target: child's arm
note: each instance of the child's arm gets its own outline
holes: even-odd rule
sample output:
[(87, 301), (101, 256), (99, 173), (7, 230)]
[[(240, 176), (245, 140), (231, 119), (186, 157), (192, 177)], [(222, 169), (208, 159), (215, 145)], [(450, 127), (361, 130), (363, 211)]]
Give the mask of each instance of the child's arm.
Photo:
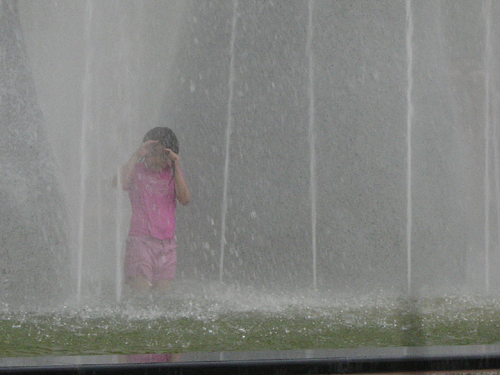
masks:
[(185, 205), (189, 204), (191, 198), (191, 194), (181, 170), (179, 160), (180, 160), (179, 155), (175, 153), (172, 150), (168, 149), (169, 153), (169, 157), (173, 165), (174, 171), (174, 178), (176, 197), (180, 204)]
[(177, 161), (174, 165), (175, 171), (175, 175), (174, 179), (175, 183), (176, 196), (178, 200), (181, 204), (185, 206), (189, 203), (191, 198), (191, 194), (178, 163)]
[[(150, 140), (150, 141), (145, 142), (139, 147), (137, 151), (132, 154), (127, 163), (120, 168), (120, 172), (121, 184), (122, 187), (126, 187), (130, 184), (131, 180), (132, 173), (134, 169), (135, 165), (141, 157), (143, 157), (147, 155), (149, 151), (149, 145), (152, 143), (157, 143), (157, 141)], [(115, 188), (118, 184), (118, 176), (115, 176), (112, 183)]]

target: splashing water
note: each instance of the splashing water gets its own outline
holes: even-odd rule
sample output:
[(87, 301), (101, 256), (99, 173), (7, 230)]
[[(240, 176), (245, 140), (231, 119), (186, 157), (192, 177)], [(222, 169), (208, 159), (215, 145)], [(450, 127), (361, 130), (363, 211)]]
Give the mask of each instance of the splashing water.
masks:
[(412, 99), (413, 79), (413, 50), (412, 46), (413, 32), (413, 23), (412, 4), (411, 0), (406, 0), (406, 42), (407, 64), (407, 228), (406, 232), (407, 236), (407, 290), (408, 294), (411, 294), (412, 279), (412, 267), (411, 263), (412, 251), (412, 182), (412, 144), (411, 139), (414, 110)]
[(229, 91), (227, 107), (227, 123), (225, 141), (225, 157), (224, 172), (223, 195), (222, 205), (221, 226), (220, 260), (219, 281), (223, 282), (224, 256), (226, 240), (225, 234), (226, 232), (226, 223), (228, 192), (229, 173), (230, 151), (231, 136), (233, 119), (232, 111), (234, 84), (234, 47), (236, 36), (236, 29), (238, 17), (237, 11), (238, 9), (238, 0), (235, 0), (233, 7), (233, 15), (229, 54), (230, 52), (230, 61), (228, 87)]
[(78, 233), (77, 277), (77, 304), (81, 302), (82, 285), (83, 257), (85, 222), (86, 187), (87, 173), (87, 133), (91, 125), (90, 102), (92, 79), (91, 67), (92, 59), (92, 53), (93, 45), (91, 41), (92, 15), (92, 0), (88, 0), (86, 4), (85, 29), (85, 53), (86, 57), (85, 66), (85, 71), (83, 81), (83, 104), (80, 151), (81, 152), (80, 181), (80, 219)]
[(311, 209), (312, 262), (313, 280), (313, 287), (317, 289), (317, 259), (316, 232), (316, 223), (317, 215), (316, 211), (317, 191), (316, 164), (316, 158), (315, 145), (316, 141), (315, 128), (314, 82), (314, 65), (313, 38), (314, 30), (313, 26), (314, 6), (314, 0), (309, 0), (308, 7), (309, 12), (306, 51), (308, 58), (308, 84), (309, 106), (309, 126), (308, 130), (310, 157), (310, 187)]
[(485, 195), (484, 200), (485, 219), (484, 226), (485, 248), (484, 264), (485, 280), (485, 292), (489, 294), (489, 275), (490, 271), (489, 267), (490, 249), (490, 185), (489, 169), (490, 157), (489, 153), (491, 139), (490, 138), (491, 118), (490, 113), (491, 109), (490, 100), (490, 74), (492, 59), (491, 32), (491, 0), (484, 2), (485, 26), (485, 51), (484, 62), (485, 74), (484, 79), (485, 91), (484, 116), (485, 124), (484, 137), (485, 141), (484, 182)]

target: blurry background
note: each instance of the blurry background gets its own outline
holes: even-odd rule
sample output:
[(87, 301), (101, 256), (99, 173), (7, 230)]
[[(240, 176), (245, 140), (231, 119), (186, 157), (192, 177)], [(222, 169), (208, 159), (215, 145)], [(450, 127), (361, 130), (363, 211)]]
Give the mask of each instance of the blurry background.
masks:
[(498, 289), (499, 243), (498, 90), (498, 26), (490, 21), (500, 14), (500, 3), (494, 1), (442, 0), (395, 1), (391, 0), (248, 0), (91, 1), (18, 0), (18, 8), (38, 100), (60, 175), (68, 213), (72, 284), (78, 284), (82, 294), (111, 300), (116, 293), (130, 214), (128, 197), (110, 186), (117, 170), (139, 146), (146, 131), (155, 126), (171, 126), (180, 140), (181, 164), (194, 198), (188, 207), (178, 206), (178, 280), (220, 281), (227, 283), (294, 289), (313, 287), (359, 293), (387, 290), (427, 292), (470, 289), (487, 293)]

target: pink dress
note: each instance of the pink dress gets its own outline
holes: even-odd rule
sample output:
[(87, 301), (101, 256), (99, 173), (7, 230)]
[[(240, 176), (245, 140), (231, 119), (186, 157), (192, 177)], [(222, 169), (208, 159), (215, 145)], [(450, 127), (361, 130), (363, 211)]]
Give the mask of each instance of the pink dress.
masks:
[(156, 172), (146, 168), (144, 163), (137, 163), (132, 174), (129, 185), (123, 188), (128, 191), (132, 209), (132, 215), (130, 223), (129, 236), (149, 236), (163, 240), (166, 239), (174, 239), (176, 222), (175, 220), (176, 208), (176, 203), (175, 184), (172, 176), (172, 172), (170, 168), (165, 169), (160, 172)]
[(134, 168), (129, 185), (123, 188), (128, 191), (132, 209), (132, 214), (127, 242), (127, 248), (125, 258), (125, 273), (126, 281), (129, 282), (140, 274), (144, 275), (153, 285), (160, 280), (174, 279), (177, 261), (176, 257), (175, 228), (176, 223), (175, 219), (176, 203), (175, 185), (171, 169), (167, 168), (159, 172), (153, 171), (145, 167), (144, 163), (137, 163)]

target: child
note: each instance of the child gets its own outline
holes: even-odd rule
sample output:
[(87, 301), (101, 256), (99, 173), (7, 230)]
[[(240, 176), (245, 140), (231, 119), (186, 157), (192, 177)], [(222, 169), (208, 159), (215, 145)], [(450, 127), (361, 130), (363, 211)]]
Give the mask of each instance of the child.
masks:
[[(132, 214), (128, 236), (126, 243), (125, 268), (125, 281), (135, 291), (143, 292), (153, 290), (164, 291), (175, 276), (176, 264), (175, 221), (176, 199), (183, 205), (188, 205), (191, 196), (179, 164), (179, 150), (178, 141), (173, 131), (165, 127), (156, 127), (146, 133), (142, 144), (120, 171), (121, 184), (124, 190), (128, 191), (132, 209)], [(113, 184), (117, 185), (116, 177)]]

